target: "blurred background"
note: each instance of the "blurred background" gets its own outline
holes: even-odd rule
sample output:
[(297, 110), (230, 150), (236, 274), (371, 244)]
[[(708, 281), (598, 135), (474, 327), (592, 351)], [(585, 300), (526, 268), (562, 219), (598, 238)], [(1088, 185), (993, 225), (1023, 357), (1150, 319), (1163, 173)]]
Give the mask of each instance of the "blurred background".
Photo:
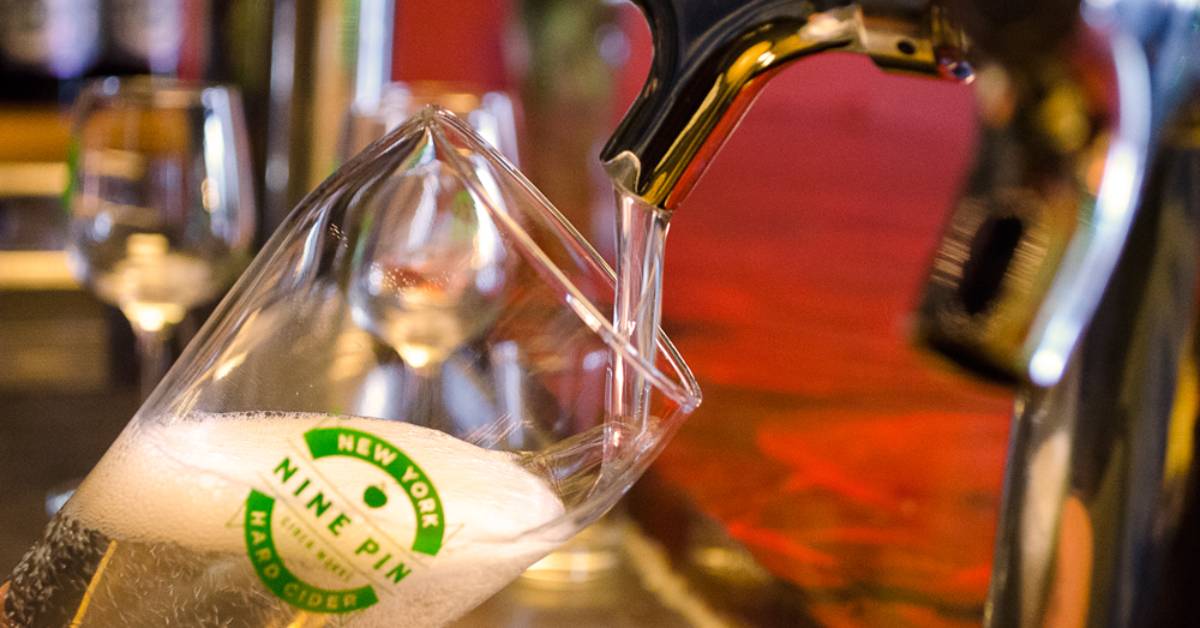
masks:
[[(974, 145), (974, 97), (970, 86), (881, 74), (866, 58), (830, 54), (791, 66), (772, 81), (675, 218), (665, 273), (664, 326), (702, 382), (706, 401), (637, 489), (600, 543), (620, 559), (562, 567), (565, 578), (526, 577), (464, 621), (464, 625), (556, 626), (819, 625), (953, 626), (978, 624), (987, 587), (1011, 398), (928, 361), (907, 345), (907, 318)], [(67, 254), (70, 217), (64, 204), (71, 152), (71, 104), (94, 77), (152, 74), (232, 84), (243, 94), (259, 245), (301, 199), (354, 152), (353, 131), (401, 87), (411, 94), (501, 94), (511, 105), (519, 166), (610, 261), (613, 248), (613, 192), (596, 156), (646, 76), (650, 47), (648, 29), (634, 6), (611, 0), (0, 0), (0, 499), (0, 572), (7, 573), (46, 523), (46, 492), (87, 473), (140, 403), (135, 335), (119, 309), (101, 301), (75, 279)], [(192, 309), (171, 341), (176, 352), (211, 310), (211, 302)]]

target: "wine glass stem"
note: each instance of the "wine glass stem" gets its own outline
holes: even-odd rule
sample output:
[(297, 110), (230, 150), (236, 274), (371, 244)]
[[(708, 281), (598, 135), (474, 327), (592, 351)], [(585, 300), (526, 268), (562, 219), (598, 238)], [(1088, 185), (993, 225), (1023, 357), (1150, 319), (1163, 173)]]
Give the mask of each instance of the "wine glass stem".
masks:
[(449, 427), (443, 425), (445, 418), (441, 412), (441, 387), (439, 379), (440, 370), (439, 365), (427, 365), (413, 369), (409, 392), (410, 404), (408, 408), (409, 415), (408, 420), (432, 427)]
[(172, 328), (167, 326), (155, 331), (146, 330), (134, 325), (134, 331), (140, 364), (139, 369), (140, 389), (142, 400), (146, 399), (154, 389), (171, 365), (169, 342), (172, 336)]

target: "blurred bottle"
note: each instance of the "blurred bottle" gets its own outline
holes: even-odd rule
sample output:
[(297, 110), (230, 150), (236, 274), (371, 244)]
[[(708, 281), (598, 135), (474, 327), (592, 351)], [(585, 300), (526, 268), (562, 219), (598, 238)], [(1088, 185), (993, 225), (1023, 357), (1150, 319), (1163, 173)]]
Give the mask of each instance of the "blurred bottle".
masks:
[(184, 0), (106, 0), (105, 27), (109, 40), (106, 60), (110, 67), (108, 72), (113, 74), (132, 73), (172, 74), (177, 72), (184, 43)]
[[(270, 66), (272, 5), (258, 0), (0, 0), (0, 130), (7, 131), (5, 145), (0, 147), (0, 166), (25, 162), (65, 162), (67, 155), (67, 111), (83, 83), (95, 76), (149, 74), (232, 83), (244, 92), (250, 128), (265, 128)], [(265, 131), (251, 138), (256, 157), (261, 157), (267, 140)]]
[(632, 11), (635, 18), (640, 19), (633, 7), (609, 0), (521, 0), (517, 12), (517, 30), (509, 45), (511, 63), (526, 116), (525, 134), (529, 145), (523, 165), (528, 175), (611, 262), (613, 250), (615, 204), (610, 181), (600, 166), (599, 151), (623, 109), (615, 97), (617, 73), (630, 57), (630, 36), (622, 24), (623, 10)]
[(264, 188), (266, 214), (262, 223), (268, 232), (278, 225), (298, 202), (337, 167), (344, 119), (352, 104), (367, 107), (378, 102), (384, 85), (391, 80), (395, 0), (322, 1), (274, 0), (271, 58), (269, 121)]
[(52, 100), (60, 95), (60, 83), (78, 80), (94, 65), (101, 51), (100, 0), (0, 0), (0, 100), (23, 101)]

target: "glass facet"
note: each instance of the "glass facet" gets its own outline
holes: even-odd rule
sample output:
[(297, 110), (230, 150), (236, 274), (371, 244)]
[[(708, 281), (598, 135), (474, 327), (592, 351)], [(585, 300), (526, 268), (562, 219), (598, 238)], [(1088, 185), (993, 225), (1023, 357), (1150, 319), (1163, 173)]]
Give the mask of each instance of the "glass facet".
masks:
[(377, 100), (353, 103), (348, 112), (341, 144), (342, 158), (349, 158), (408, 120), (421, 109), (431, 105), (444, 108), (464, 120), (473, 130), (512, 164), (520, 164), (518, 157), (517, 109), (509, 95), (502, 91), (490, 91), (474, 85), (455, 82), (418, 81), (414, 82), (394, 82), (384, 85)]

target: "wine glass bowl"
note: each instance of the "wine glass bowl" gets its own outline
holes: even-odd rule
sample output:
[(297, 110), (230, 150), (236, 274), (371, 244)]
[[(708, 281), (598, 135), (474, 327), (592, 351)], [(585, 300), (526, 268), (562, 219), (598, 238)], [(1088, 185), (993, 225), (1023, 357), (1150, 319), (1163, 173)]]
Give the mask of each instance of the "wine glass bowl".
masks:
[[(466, 187), (452, 176), (442, 172), (445, 166), (434, 161), (418, 166), (419, 171), (381, 186), (370, 198), (362, 197), (363, 226), (353, 254), (352, 280), (347, 292), (357, 322), (396, 350), (409, 366), (428, 377), (457, 348), (476, 336), (495, 320), (501, 310), (511, 261), (492, 219)], [(410, 206), (409, 211), (387, 211), (396, 203)]]
[(230, 87), (157, 78), (103, 78), (82, 91), (74, 112), (70, 187), (67, 194), (71, 215), (70, 260), (74, 272), (100, 299), (121, 308), (140, 340), (148, 386), (159, 379), (161, 366), (144, 352), (154, 353), (190, 309), (212, 301), (230, 285), (249, 260), (256, 223), (248, 149), (239, 95)]
[[(371, 211), (370, 228), (355, 248), (355, 263), (363, 268), (347, 291), (357, 322), (398, 353), (406, 365), (407, 411), (411, 419), (435, 422), (444, 419), (447, 390), (442, 386), (445, 366), (456, 347), (468, 342), (491, 324), (501, 306), (512, 264), (492, 220), (446, 164), (428, 154), (420, 166), (428, 171), (425, 176), (398, 177), (370, 190), (371, 197), (360, 204), (376, 207), (392, 204), (406, 205), (415, 211)], [(514, 105), (507, 94), (457, 82), (420, 81), (385, 84), (377, 99), (357, 101), (350, 106), (342, 140), (343, 158), (358, 153), (429, 105), (441, 107), (461, 118), (487, 143), (512, 162), (517, 162), (517, 125)]]

